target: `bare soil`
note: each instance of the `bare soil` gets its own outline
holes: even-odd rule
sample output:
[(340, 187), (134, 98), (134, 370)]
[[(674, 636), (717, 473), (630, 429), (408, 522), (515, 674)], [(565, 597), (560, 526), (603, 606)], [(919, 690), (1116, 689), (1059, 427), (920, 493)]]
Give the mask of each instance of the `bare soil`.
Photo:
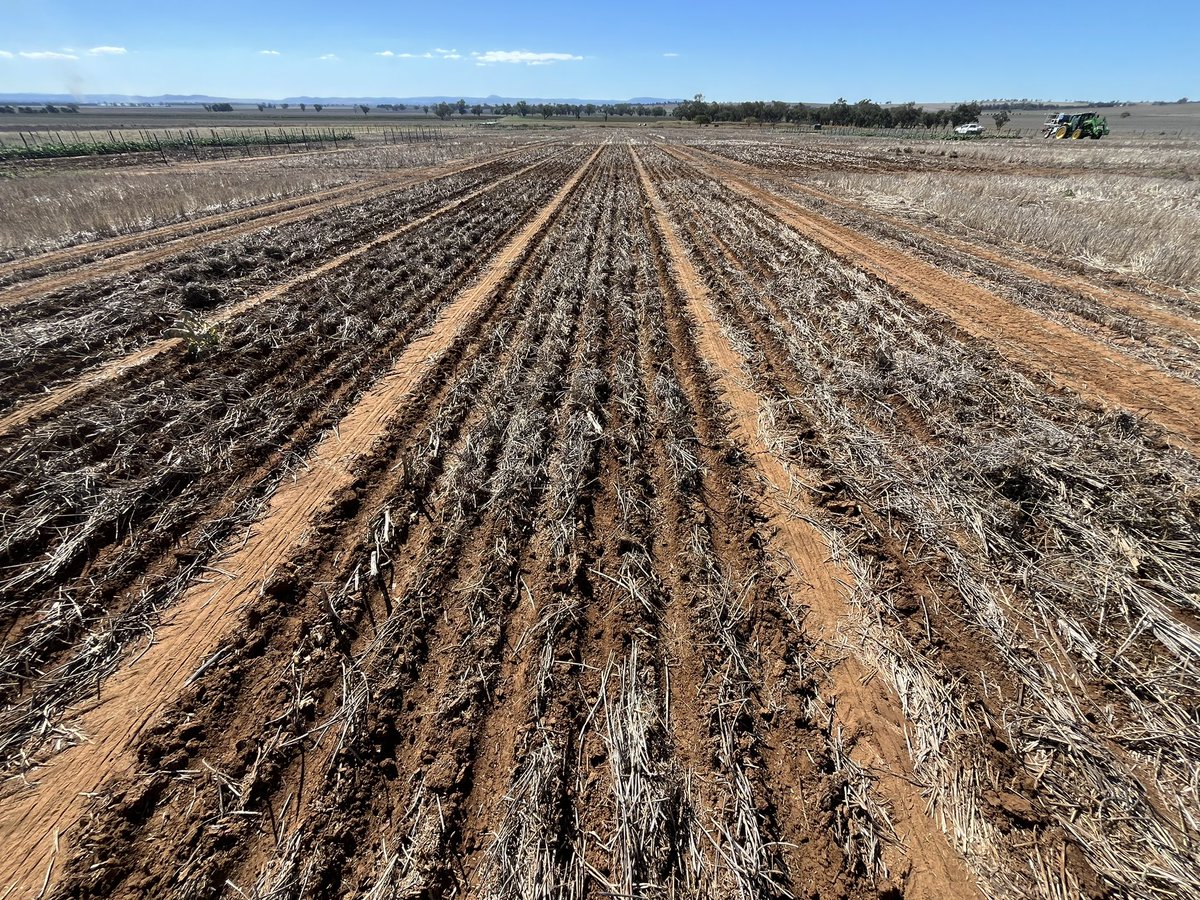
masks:
[[(1064, 280), (1028, 257), (884, 216), (804, 183), (799, 169), (581, 130), (570, 143), (533, 145), (470, 163), (49, 254), (0, 271), (9, 280), (0, 471), (0, 892), (8, 897), (771, 897), (788, 898), (1157, 897), (1200, 893), (1197, 721), (1200, 585), (1200, 384), (1194, 376), (1196, 319), (1152, 286)], [(806, 166), (884, 166), (888, 156), (832, 146)], [(266, 245), (280, 248), (252, 271), (202, 268), (216, 259), (252, 259)], [(215, 298), (183, 314), (178, 273)]]

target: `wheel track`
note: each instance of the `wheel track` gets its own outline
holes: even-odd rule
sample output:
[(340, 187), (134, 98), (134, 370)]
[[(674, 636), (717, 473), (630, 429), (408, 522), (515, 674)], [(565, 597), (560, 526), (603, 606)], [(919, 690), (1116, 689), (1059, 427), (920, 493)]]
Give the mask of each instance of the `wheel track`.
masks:
[(1032, 312), (1012, 305), (989, 291), (963, 281), (763, 190), (741, 177), (715, 172), (712, 166), (688, 159), (683, 160), (707, 177), (722, 181), (850, 266), (868, 272), (922, 304), (949, 316), (962, 331), (995, 345), (999, 351), (1025, 369), (1048, 373), (1057, 381), (1086, 396), (1092, 396), (1142, 414), (1166, 428), (1177, 441), (1193, 451), (1200, 440), (1200, 389), (1108, 348)]
[(361, 399), (333, 433), (319, 443), (294, 481), (279, 487), (251, 535), (221, 560), (220, 568), (231, 575), (192, 587), (177, 605), (168, 627), (160, 630), (161, 640), (109, 680), (109, 698), (80, 709), (80, 725), (91, 741), (68, 749), (46, 764), (34, 788), (0, 799), (0, 839), (11, 852), (0, 861), (0, 882), (18, 895), (35, 893), (44, 882), (54, 883), (53, 863), (59, 834), (73, 825), (82, 811), (86, 793), (94, 792), (108, 776), (129, 772), (131, 748), (220, 638), (221, 623), (255, 596), (280, 560), (296, 558), (312, 540), (314, 523), (330, 506), (337, 493), (352, 485), (354, 467), (367, 454), (390, 419), (410, 401), (412, 388), (479, 311), (483, 303), (509, 273), (599, 156), (599, 148), (571, 177), (550, 202), (494, 259), (481, 279), (451, 302), (428, 333), (411, 343), (389, 374)]
[[(401, 188), (427, 180), (470, 172), (529, 149), (521, 147), (463, 165), (429, 167), (378, 183), (345, 185), (300, 197), (294, 197), (207, 217), (201, 220), (175, 224), (0, 264), (0, 284), (10, 283), (0, 289), (0, 308), (14, 305), (28, 298), (65, 289), (96, 278), (131, 272), (179, 253), (260, 230), (311, 218), (339, 205), (369, 201)], [(77, 265), (88, 263), (89, 268), (81, 272), (39, 274), (46, 269)], [(29, 280), (11, 283), (24, 272), (33, 272)]]
[[(763, 505), (778, 548), (794, 566), (787, 580), (792, 594), (812, 610), (805, 623), (820, 641), (837, 643), (839, 622), (850, 610), (841, 583), (850, 583), (850, 575), (829, 562), (830, 550), (818, 531), (800, 517), (811, 512), (794, 489), (792, 475), (760, 436), (758, 421), (762, 400), (738, 375), (746, 363), (729, 342), (711, 310), (704, 283), (684, 248), (661, 196), (635, 153), (639, 178), (655, 212), (658, 227), (695, 326), (697, 348), (710, 366), (732, 415), (732, 436), (746, 447), (763, 481)], [(920, 897), (980, 897), (974, 878), (926, 811), (926, 803), (916, 788), (902, 724), (898, 715), (899, 700), (861, 664), (850, 657), (832, 668), (830, 685), (838, 716), (847, 726), (871, 737), (859, 743), (866, 757), (862, 762), (878, 775), (879, 789), (891, 805), (897, 828), (908, 843), (909, 856), (914, 865), (905, 896)]]
[[(755, 476), (740, 447), (729, 440), (730, 428), (721, 410), (718, 388), (704, 370), (685, 311), (686, 298), (678, 289), (669, 268), (670, 255), (661, 242), (653, 205), (646, 203), (644, 226), (653, 244), (653, 259), (664, 306), (650, 315), (666, 323), (659, 350), (673, 368), (696, 418), (696, 450), (703, 483), (690, 502), (662, 474), (660, 491), (680, 513), (668, 512), (669, 521), (691, 522), (691, 533), (666, 528), (666, 557), (691, 560), (688, 570), (703, 571), (710, 557), (722, 560), (727, 584), (745, 586), (744, 623), (737, 635), (741, 655), (751, 664), (751, 702), (742, 711), (741, 739), (748, 744), (747, 764), (758, 805), (797, 896), (846, 897), (873, 896), (888, 884), (873, 884), (877, 862), (847, 853), (837, 840), (834, 813), (840, 806), (827, 736), (806, 707), (812, 688), (807, 673), (813, 649), (806, 646), (794, 604), (765, 550), (755, 502), (742, 478)], [(702, 598), (693, 596), (696, 575), (671, 587), (672, 602), (664, 611), (664, 636), (678, 670), (671, 676), (672, 729), (682, 732), (676, 743), (694, 770), (702, 771), (702, 759), (695, 756), (709, 741), (708, 718), (695, 707), (706, 677), (699, 659), (724, 659), (730, 655), (714, 623), (701, 614)], [(706, 534), (711, 551), (696, 557), (696, 533)], [(710, 648), (696, 655), (695, 647)]]
[[(203, 332), (213, 329), (324, 275), (405, 234), (492, 191), (499, 186), (513, 180), (543, 165), (547, 159), (542, 159), (518, 171), (497, 179), (395, 229), (357, 246), (296, 277), (224, 308), (196, 324), (196, 330)], [(123, 357), (112, 361), (39, 399), (27, 402), (0, 418), (0, 438), (6, 437), (37, 419), (50, 414), (63, 405), (125, 375), (161, 355), (184, 347), (187, 341), (181, 337), (161, 339)]]

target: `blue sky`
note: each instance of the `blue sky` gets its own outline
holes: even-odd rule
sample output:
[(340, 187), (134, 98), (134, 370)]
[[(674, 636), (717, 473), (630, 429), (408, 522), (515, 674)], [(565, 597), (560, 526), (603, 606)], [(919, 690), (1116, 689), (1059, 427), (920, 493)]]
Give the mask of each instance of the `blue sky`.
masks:
[(190, 0), (80, 2), (76, 0), (0, 0), (0, 92), (107, 93), (200, 93), (233, 97), (487, 95), (622, 99), (634, 96), (689, 96), (700, 91), (711, 99), (833, 100), (931, 101), (1002, 97), (1120, 99), (1200, 97), (1200, 2), (1150, 0), (1135, 5), (1104, 0), (1014, 0), (1000, 5), (944, 0), (832, 3), (613, 2), (580, 4), (532, 0), (437, 3)]

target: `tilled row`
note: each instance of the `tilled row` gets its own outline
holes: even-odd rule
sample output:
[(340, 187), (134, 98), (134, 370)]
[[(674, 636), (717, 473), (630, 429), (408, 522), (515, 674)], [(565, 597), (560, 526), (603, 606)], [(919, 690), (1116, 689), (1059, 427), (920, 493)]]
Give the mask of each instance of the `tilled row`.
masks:
[[(4, 740), (7, 765), (26, 765), (28, 752), (51, 736), (60, 712), (117, 662), (129, 642), (153, 631), (155, 621), (188, 581), (206, 569), (226, 539), (253, 516), (263, 497), (370, 385), (487, 261), (477, 250), (503, 239), (536, 211), (579, 163), (578, 153), (450, 213), (298, 292), (292, 304), (266, 306), (230, 323), (230, 338), (211, 354), (196, 358), (184, 351), (164, 355), (99, 397), (83, 398), (37, 426), (8, 456), (4, 493), (9, 515), (3, 550), (12, 574), (4, 584), (6, 641), (3, 651), (6, 697)], [(429, 246), (441, 248), (437, 264), (420, 262)]]
[[(268, 201), (133, 233), (119, 235), (0, 263), (0, 286), (6, 287), (18, 283), (24, 285), (35, 278), (47, 283), (51, 274), (105, 261), (105, 269), (130, 269), (159, 257), (162, 251), (179, 252), (196, 240), (212, 241), (254, 228), (265, 227), (306, 215), (310, 215), (337, 202), (347, 202), (374, 192), (379, 185), (357, 181), (306, 194)], [(480, 165), (523, 151), (523, 146), (479, 158), (454, 160), (450, 165), (408, 171), (395, 181), (402, 185)], [(9, 304), (13, 295), (6, 290), (0, 303)]]
[[(1024, 895), (1095, 889), (1097, 877), (1139, 896), (1195, 882), (1194, 856), (1185, 829), (1196, 814), (1185, 786), (1196, 778), (1194, 659), (1197, 651), (1195, 602), (1180, 586), (1198, 583), (1193, 559), (1181, 550), (1200, 535), (1186, 485), (1197, 478), (1192, 456), (1169, 449), (1131, 417), (1100, 412), (1015, 374), (988, 348), (960, 339), (937, 318), (843, 268), (750, 204), (740, 203), (694, 171), (659, 160), (665, 191), (713, 290), (725, 325), (754, 368), (760, 393), (774, 399), (770, 431), (823, 496), (829, 532), (846, 543), (858, 584), (860, 651), (888, 676), (907, 705), (918, 769), (939, 794), (965, 853), (994, 886)], [(1044, 855), (1065, 838), (1059, 869), (1048, 873)]]
[(1142, 294), (1123, 288), (1101, 285), (1071, 273), (1051, 272), (996, 250), (854, 204), (815, 186), (780, 177), (777, 172), (763, 170), (759, 164), (738, 164), (738, 171), (758, 180), (782, 197), (815, 210), (837, 222), (880, 239), (910, 255), (982, 283), (1016, 305), (1026, 307), (1122, 353), (1130, 354), (1175, 376), (1196, 382), (1200, 365), (1200, 327), (1195, 320), (1196, 306), (1167, 288)]
[(0, 326), (5, 334), (0, 344), (0, 408), (11, 408), (74, 377), (131, 354), (164, 335), (172, 335), (198, 348), (220, 339), (220, 331), (209, 320), (263, 290), (321, 268), (323, 263), (452, 201), (526, 169), (556, 151), (549, 147), (540, 147), (402, 188), (378, 187), (362, 198), (351, 198), (328, 210), (323, 207), (303, 211), (289, 223), (265, 227), (169, 256), (139, 269), (93, 280), (0, 309)]
[[(361, 488), (363, 506), (370, 504), (369, 538), (353, 535), (356, 552), (327, 554), (336, 588), (310, 591), (302, 572), (294, 614), (315, 616), (299, 630), (266, 631), (260, 640), (273, 644), (299, 641), (291, 655), (305, 675), (296, 703), (309, 693), (309, 702), (265, 726), (267, 739), (280, 723), (289, 734), (258, 744), (268, 750), (262, 770), (281, 779), (266, 802), (283, 805), (278, 828), (264, 829), (262, 821), (232, 815), (224, 821), (254, 834), (266, 853), (241, 860), (255, 882), (279, 886), (300, 876), (306, 895), (321, 895), (359, 866), (371, 868), (372, 857), (347, 853), (346, 840), (368, 840), (391, 816), (374, 817), (364, 807), (396, 803), (396, 767), (409, 764), (397, 745), (404, 733), (393, 730), (395, 718), (412, 719), (409, 705), (396, 703), (393, 694), (424, 682), (417, 676), (442, 666), (472, 665), (472, 657), (435, 641), (443, 615), (463, 624), (446, 591), (459, 558), (472, 552), (482, 565), (490, 547), (482, 535), (495, 532), (501, 513), (483, 509), (513, 436), (507, 434), (506, 419), (528, 403), (529, 391), (558, 371), (579, 307), (579, 289), (562, 291), (573, 273), (550, 262), (570, 244), (567, 231), (591, 214), (588, 203), (571, 203), (571, 211), (541, 239), (535, 258), (525, 261), (465, 352), (449, 354), (446, 369), (416, 396), (404, 423), (398, 422), (375, 469), (383, 484)], [(229, 685), (231, 672), (260, 662), (258, 653), (244, 654), (239, 640), (233, 653), (196, 681), (201, 704), (214, 685)], [(209, 847), (184, 874), (202, 885), (239, 859)], [(264, 725), (262, 692), (229, 690), (230, 701), (249, 703), (239, 747)], [(267, 650), (263, 674), (281, 686), (269, 694), (273, 700), (293, 697), (292, 680)], [(419, 571), (391, 564), (403, 550), (427, 561)], [(308, 782), (304, 774), (306, 753), (322, 761)], [(227, 754), (230, 735), (215, 731), (211, 741)], [(185, 844), (178, 851), (184, 861), (197, 849)], [(329, 540), (350, 529), (336, 522)], [(257, 788), (245, 800), (261, 809)], [(220, 813), (220, 797), (206, 798)], [(234, 756), (235, 773), (247, 764)], [(537, 275), (550, 267), (556, 276)], [(586, 260), (588, 245), (577, 248)]]
[(805, 639), (757, 527), (754, 479), (735, 444), (693, 340), (628, 150), (607, 148), (465, 333), (388, 418), (375, 449), (321, 517), (309, 551), (272, 574), (141, 746), (138, 766), (98, 793), (88, 821), (68, 838), (73, 852), (57, 889), (73, 896), (197, 896), (231, 892), (273, 897), (466, 895), (596, 897), (652, 891), (684, 896), (875, 897), (883, 882), (869, 780), (848, 759), (811, 696)]
[[(420, 400), (434, 390), (468, 351), (497, 309), (485, 302), (497, 287), (511, 282), (514, 267), (588, 170), (594, 153), (524, 225), (490, 262), (480, 278), (463, 288), (423, 334), (409, 343), (389, 370), (317, 445), (293, 477), (279, 486), (246, 539), (229, 541), (220, 559), (222, 577), (194, 580), (171, 611), (157, 641), (121, 668), (104, 686), (109, 695), (84, 706), (79, 723), (90, 739), (47, 760), (36, 787), (18, 792), (0, 806), (0, 835), (18, 851), (7, 857), (0, 868), (0, 882), (31, 886), (45, 860), (53, 870), (60, 845), (57, 834), (77, 821), (85, 794), (91, 795), (107, 777), (130, 776), (138, 770), (133, 756), (138, 750), (153, 757), (157, 743), (149, 737), (163, 705), (193, 683), (212, 687), (200, 677), (210, 670), (224, 674), (229, 686), (239, 686), (239, 675), (248, 660), (274, 663), (273, 676), (287, 669), (267, 647), (268, 639), (295, 639), (326, 620), (319, 604), (316, 621), (290, 618), (299, 583), (290, 575), (299, 567), (325, 560), (335, 572), (359, 533), (345, 525), (358, 508), (363, 478), (379, 474), (389, 485), (406, 476), (392, 466), (391, 441), (411, 433), (404, 425), (420, 418)], [(200, 720), (230, 725), (233, 691), (228, 702), (208, 703), (202, 693)], [(103, 882), (128, 874), (118, 853), (90, 873), (89, 881)], [(288, 741), (288, 748), (300, 743), (300, 791), (304, 788), (304, 742)], [(246, 628), (230, 632), (238, 610), (246, 610)], [(330, 626), (342, 641), (347, 637), (336, 617)], [(230, 669), (222, 659), (231, 653), (242, 661)], [(310, 709), (311, 699), (302, 693), (292, 699)], [(163, 787), (153, 779), (144, 785), (152, 793)], [(353, 535), (346, 547), (339, 546), (339, 535)], [(264, 612), (274, 614), (271, 624), (260, 621)], [(261, 728), (263, 719), (253, 716), (253, 728)], [(233, 643), (217, 647), (231, 632)], [(260, 683), (243, 685), (257, 694)]]

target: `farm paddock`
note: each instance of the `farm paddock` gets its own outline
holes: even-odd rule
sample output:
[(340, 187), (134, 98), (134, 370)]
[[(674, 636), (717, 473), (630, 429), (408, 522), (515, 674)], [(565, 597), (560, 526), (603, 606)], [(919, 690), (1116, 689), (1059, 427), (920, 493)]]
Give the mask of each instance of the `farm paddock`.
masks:
[(1035, 145), (906, 153), (886, 142), (584, 130), (525, 138), (395, 170), (350, 167), (300, 193), (79, 242), (61, 234), (52, 249), (12, 251), (0, 271), (0, 897), (961, 898), (1179, 897), (1200, 895), (1200, 316), (1193, 268), (1135, 267), (1128, 260), (1197, 220), (1185, 183), (1173, 219), (1137, 218), (1137, 237), (1101, 258), (1063, 259), (1058, 248), (912, 204), (911, 183), (1125, 173), (1132, 200), (1197, 163), (1185, 150), (1140, 167), (1124, 144), (1087, 148), (1086, 161)]

